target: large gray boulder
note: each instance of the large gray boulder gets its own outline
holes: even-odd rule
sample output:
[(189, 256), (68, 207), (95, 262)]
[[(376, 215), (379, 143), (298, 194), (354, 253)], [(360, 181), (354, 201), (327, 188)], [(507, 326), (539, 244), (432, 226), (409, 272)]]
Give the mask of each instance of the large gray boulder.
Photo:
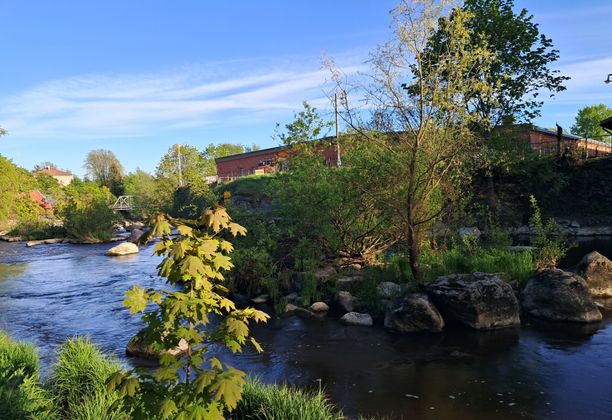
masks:
[(576, 274), (554, 268), (543, 270), (530, 279), (522, 293), (522, 305), (525, 312), (530, 315), (552, 321), (593, 322), (601, 320), (602, 316), (593, 300), (588, 287), (584, 279)]
[(129, 242), (134, 243), (136, 244), (141, 238), (144, 234), (145, 233), (143, 230), (139, 229), (133, 229), (131, 232), (129, 239)]
[(440, 332), (444, 326), (444, 321), (439, 311), (433, 304), (426, 294), (422, 293), (415, 293), (407, 296), (392, 303), (387, 309), (384, 321), (384, 326), (389, 329), (400, 332), (419, 332), (423, 331), (436, 332)]
[(591, 252), (583, 257), (583, 258), (575, 268), (575, 270), (586, 282), (592, 296), (597, 297), (612, 297), (612, 263), (609, 259), (597, 252)]
[(106, 253), (107, 256), (122, 256), (126, 255), (135, 254), (139, 252), (138, 246), (129, 242), (125, 242), (120, 244), (109, 249)]
[(519, 304), (511, 286), (495, 274), (479, 273), (471, 274), (458, 274), (443, 276), (424, 286), (427, 293), (446, 321), (452, 321), (479, 330), (493, 329), (516, 326), (520, 324), (519, 309)]
[(351, 312), (355, 309), (355, 304), (354, 299), (350, 292), (346, 291), (338, 291), (336, 295), (336, 300), (339, 306), (343, 311), (347, 312)]
[(364, 313), (352, 312), (348, 312), (341, 317), (340, 322), (345, 325), (352, 326), (373, 326), (373, 320), (370, 314)]

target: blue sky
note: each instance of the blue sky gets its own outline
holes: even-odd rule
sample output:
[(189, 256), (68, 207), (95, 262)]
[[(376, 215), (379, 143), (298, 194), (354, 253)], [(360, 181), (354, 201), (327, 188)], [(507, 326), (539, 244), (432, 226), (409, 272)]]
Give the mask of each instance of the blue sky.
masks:
[[(47, 159), (82, 176), (82, 163), (89, 149), (103, 148), (113, 150), (128, 171), (139, 167), (152, 172), (160, 158), (173, 143), (186, 143), (202, 148), (211, 143), (229, 142), (268, 147), (277, 145), (271, 137), (276, 122), (287, 123), (304, 99), (319, 106), (325, 116), (331, 113), (322, 87), (328, 74), (321, 67), (321, 57), (326, 54), (350, 72), (362, 68), (369, 52), (390, 37), (388, 12), (396, 2), (384, 0), (237, 1), (231, 2), (192, 0), (177, 2), (107, 0), (103, 2), (0, 0), (0, 125), (10, 132), (0, 140), (0, 153), (27, 168)], [(579, 107), (599, 102), (612, 106), (612, 86), (601, 83), (612, 70), (612, 3), (606, 0), (571, 1), (563, 0), (515, 0), (516, 6), (529, 9), (544, 34), (551, 37), (562, 58), (555, 66), (571, 77), (567, 90), (546, 103), (536, 124), (553, 127), (555, 122), (569, 128)]]

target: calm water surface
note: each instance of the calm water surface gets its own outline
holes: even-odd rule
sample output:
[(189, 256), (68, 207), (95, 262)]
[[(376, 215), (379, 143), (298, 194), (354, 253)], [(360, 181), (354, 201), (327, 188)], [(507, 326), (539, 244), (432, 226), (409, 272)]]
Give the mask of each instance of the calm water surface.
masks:
[[(612, 419), (612, 319), (608, 311), (602, 323), (590, 326), (531, 325), (520, 329), (483, 332), (452, 329), (440, 334), (396, 335), (379, 328), (343, 327), (331, 316), (324, 320), (278, 319), (265, 326), (255, 328), (254, 335), (264, 344), (265, 354), (248, 352), (238, 356), (229, 356), (219, 349), (236, 366), (258, 375), (266, 382), (285, 382), (310, 387), (324, 386), (332, 399), (351, 417), (357, 413), (387, 415), (395, 418), (484, 419), (538, 418), (555, 419)], [(111, 245), (78, 246), (63, 244), (27, 248), (22, 244), (0, 243), (0, 263), (24, 264), (7, 275), (0, 274), (0, 327), (16, 338), (34, 343), (39, 347), (43, 366), (47, 370), (54, 360), (53, 350), (65, 339), (77, 335), (88, 335), (106, 351), (118, 355), (126, 365), (134, 362), (124, 357), (125, 344), (141, 327), (139, 318), (122, 307), (123, 292), (135, 283), (148, 287), (162, 285), (154, 273), (158, 258), (151, 256), (152, 248), (144, 248), (139, 255), (117, 258), (104, 257), (104, 253)]]

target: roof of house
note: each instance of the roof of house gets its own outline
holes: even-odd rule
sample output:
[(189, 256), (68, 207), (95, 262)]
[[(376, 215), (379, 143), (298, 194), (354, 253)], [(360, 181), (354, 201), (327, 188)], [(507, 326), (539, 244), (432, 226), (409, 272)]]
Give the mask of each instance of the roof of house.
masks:
[[(533, 131), (541, 133), (555, 136), (558, 135), (556, 131), (541, 127), (535, 126), (530, 127)], [(567, 139), (576, 140), (582, 139), (582, 137), (567, 133), (563, 132), (562, 137)]]
[(271, 148), (263, 149), (247, 152), (220, 157), (215, 159), (215, 162), (220, 162), (237, 159), (241, 159), (246, 157), (262, 155), (271, 153), (275, 153), (284, 149), (286, 146), (278, 146)]
[(73, 176), (73, 174), (69, 172), (53, 168), (48, 167), (43, 169), (32, 172), (35, 174), (43, 173), (52, 176)]

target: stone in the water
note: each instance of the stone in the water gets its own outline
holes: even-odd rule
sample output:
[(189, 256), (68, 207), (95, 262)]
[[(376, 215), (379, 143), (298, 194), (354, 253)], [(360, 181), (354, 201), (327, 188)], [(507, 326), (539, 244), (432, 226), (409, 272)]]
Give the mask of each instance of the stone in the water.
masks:
[(392, 303), (387, 309), (384, 322), (384, 326), (395, 331), (408, 333), (425, 331), (434, 332), (440, 332), (444, 327), (444, 321), (440, 313), (425, 293), (415, 293), (407, 296)]
[(319, 313), (326, 312), (329, 310), (329, 306), (324, 302), (315, 302), (310, 306), (310, 310), (315, 313)]
[(364, 313), (352, 312), (348, 312), (341, 317), (340, 322), (345, 325), (354, 326), (373, 326), (373, 320), (370, 314)]
[(458, 323), (478, 330), (502, 328), (515, 326), (520, 324), (519, 311), (519, 304), (511, 286), (494, 274), (482, 273), (475, 273), (471, 274), (456, 274), (440, 277), (434, 281), (424, 286), (427, 293), (447, 322), (451, 320)]
[(129, 242), (125, 242), (111, 248), (106, 252), (106, 256), (121, 256), (138, 253), (139, 249), (137, 245)]
[(612, 297), (612, 263), (609, 259), (597, 252), (591, 252), (583, 257), (583, 258), (575, 268), (576, 272), (585, 280), (592, 296), (597, 297)]
[(267, 294), (262, 294), (264, 295), (261, 295), (251, 299), (251, 302), (255, 304), (262, 304), (267, 302), (269, 297)]
[(187, 340), (181, 339), (176, 347), (172, 349), (159, 352), (153, 349), (152, 343), (147, 343), (142, 331), (141, 331), (128, 342), (126, 349), (126, 354), (129, 356), (139, 357), (150, 360), (157, 361), (162, 354), (168, 353), (174, 356), (178, 356), (184, 354), (188, 351), (188, 345)]
[(294, 312), (295, 314), (296, 315), (301, 318), (308, 319), (314, 317), (315, 314), (309, 310), (304, 308), (298, 307), (297, 307)]
[(289, 303), (285, 305), (284, 311), (284, 315), (289, 316), (294, 314), (298, 308), (295, 304)]
[(139, 243), (138, 242), (144, 233), (144, 231), (140, 229), (133, 229), (131, 232), (129, 239), (129, 242), (135, 243)]
[(381, 282), (377, 287), (377, 291), (379, 295), (382, 299), (390, 299), (398, 297), (401, 294), (402, 290), (401, 286), (399, 284), (392, 282)]
[(298, 300), (299, 296), (297, 292), (293, 292), (284, 296), (283, 299), (290, 303), (294, 303)]
[(342, 277), (337, 280), (336, 283), (336, 290), (345, 291), (350, 291), (354, 285), (359, 283), (359, 282), (363, 280), (363, 277), (359, 276), (345, 276), (347, 277)]
[(587, 322), (596, 322), (602, 320), (602, 315), (594, 302), (586, 282), (583, 278), (576, 274), (558, 269), (553, 268), (542, 270), (529, 280), (522, 294), (523, 299), (522, 304), (525, 311), (530, 315), (547, 320), (554, 321)]
[(352, 312), (354, 309), (354, 299), (350, 292), (346, 291), (338, 291), (336, 295), (336, 300), (340, 308), (346, 312)]

